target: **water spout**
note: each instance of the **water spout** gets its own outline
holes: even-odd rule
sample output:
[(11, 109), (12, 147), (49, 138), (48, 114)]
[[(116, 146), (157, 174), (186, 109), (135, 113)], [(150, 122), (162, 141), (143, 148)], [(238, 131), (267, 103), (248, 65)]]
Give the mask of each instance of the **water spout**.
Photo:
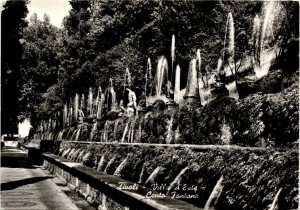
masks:
[(83, 156), (82, 161), (82, 162), (87, 161), (90, 156), (90, 152), (88, 152)]
[(192, 59), (189, 65), (189, 70), (188, 75), (187, 86), (185, 96), (185, 98), (194, 98), (198, 96), (199, 96), (198, 91), (197, 71), (196, 66), (196, 59)]
[(105, 158), (105, 157), (106, 156), (102, 155), (100, 160), (98, 164), (97, 171), (101, 171), (102, 168), (104, 164)]
[(128, 160), (128, 155), (120, 164), (115, 171), (113, 175), (120, 177), (121, 175), (121, 173), (124, 167), (125, 167)]
[(152, 173), (146, 181), (145, 184), (151, 183), (150, 184), (154, 183), (155, 179), (158, 175), (164, 168), (160, 166), (158, 166)]
[(88, 114), (91, 116), (93, 113), (93, 94), (91, 86), (89, 89), (88, 101), (87, 104)]
[(174, 187), (175, 186), (179, 184), (180, 184), (181, 180), (182, 182), (182, 177), (187, 170), (188, 170), (188, 166), (183, 169), (181, 171), (176, 177), (172, 183), (170, 185), (168, 189), (167, 194), (167, 196)]
[(104, 171), (104, 173), (107, 173), (108, 168), (112, 165), (116, 158), (116, 155), (114, 155), (110, 160), (107, 165)]
[(86, 110), (85, 103), (86, 103), (85, 100), (85, 96), (83, 93), (81, 98), (80, 105), (80, 111), (81, 109), (84, 115), (85, 113), (85, 108)]
[(230, 12), (227, 17), (226, 29), (225, 36), (224, 44), (223, 61), (226, 61), (227, 67), (228, 68), (224, 68), (225, 72), (225, 75), (228, 76), (235, 75), (235, 70), (234, 51), (234, 24), (233, 20), (232, 13)]
[(92, 141), (97, 128), (97, 120), (94, 124), (93, 122), (93, 126), (91, 130), (90, 136), (89, 140), (90, 138), (90, 141)]
[[(254, 29), (257, 30), (257, 28), (261, 27), (260, 39), (256, 35), (256, 43), (259, 42), (259, 48), (257, 51), (258, 55), (256, 59), (256, 62), (254, 66), (254, 70), (257, 77), (258, 78), (260, 78), (268, 74), (269, 68), (270, 70), (272, 60), (276, 57), (276, 51), (275, 46), (271, 47), (270, 45), (273, 40), (274, 40), (273, 30), (273, 26), (276, 22), (276, 24), (280, 24), (280, 23), (282, 19), (278, 18), (277, 18), (275, 23), (275, 17), (280, 13), (280, 2), (274, 1), (270, 1), (268, 2), (264, 2), (262, 11), (263, 13), (262, 18), (263, 16), (263, 21), (260, 25), (260, 21), (257, 17), (254, 21), (254, 25), (255, 23)], [(256, 31), (253, 32), (257, 33)]]
[(176, 66), (175, 82), (174, 97), (174, 101), (177, 103), (179, 103), (182, 99), (183, 98), (181, 94), (180, 84), (181, 74), (181, 70), (179, 65)]
[(171, 143), (172, 139), (172, 128), (174, 116), (174, 114), (172, 114), (171, 118), (170, 118), (168, 127), (167, 132), (166, 143), (169, 144)]
[(172, 84), (173, 78), (174, 65), (175, 57), (175, 35), (172, 35), (171, 51), (171, 58), (172, 62), (171, 67), (172, 67), (171, 72), (171, 78), (170, 80)]
[(147, 103), (147, 95), (152, 96), (152, 90), (153, 86), (152, 79), (152, 69), (151, 62), (150, 58), (148, 58), (147, 63), (147, 68), (145, 80), (145, 95), (146, 105)]
[(275, 210), (276, 208), (276, 204), (279, 196), (281, 192), (282, 188), (280, 188), (276, 194), (272, 203), (269, 209), (270, 210)]
[(141, 184), (143, 182), (145, 167), (145, 162), (142, 167), (142, 169), (140, 173), (138, 184)]
[(121, 143), (124, 143), (126, 135), (128, 130), (129, 124), (129, 122), (127, 122), (125, 127), (121, 141)]
[[(207, 201), (205, 205), (204, 210), (208, 210), (211, 208), (209, 207), (214, 207), (217, 203), (217, 201), (221, 194), (223, 189), (222, 183), (223, 179), (223, 176), (221, 176), (219, 180), (217, 182)], [(212, 206), (212, 202), (214, 202), (213, 204)]]
[[(159, 59), (157, 67), (156, 82), (156, 96), (159, 97), (162, 95), (162, 89), (166, 84), (167, 86), (168, 80), (168, 64), (166, 58), (163, 56)], [(169, 93), (169, 87), (167, 90), (167, 96)]]
[(68, 109), (67, 104), (64, 104), (63, 115), (63, 127), (65, 128), (67, 124)]
[(79, 128), (78, 129), (75, 136), (75, 140), (73, 141), (78, 141), (79, 139), (80, 134), (81, 130), (81, 127)]
[(78, 116), (79, 104), (79, 96), (76, 92), (74, 100), (74, 110), (75, 120), (77, 121), (78, 120)]

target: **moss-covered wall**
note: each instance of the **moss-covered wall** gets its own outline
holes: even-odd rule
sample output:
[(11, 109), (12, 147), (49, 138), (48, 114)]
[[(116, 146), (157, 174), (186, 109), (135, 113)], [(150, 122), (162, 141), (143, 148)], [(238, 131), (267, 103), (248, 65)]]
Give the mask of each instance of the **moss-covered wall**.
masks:
[[(278, 201), (279, 209), (289, 209), (298, 207), (298, 156), (299, 154), (297, 150), (275, 150), (271, 149), (259, 150), (235, 149), (193, 149), (186, 147), (176, 148), (156, 146), (139, 145), (97, 144), (85, 144), (65, 142), (61, 142), (60, 146), (56, 148), (56, 154), (61, 148), (61, 151), (71, 148), (78, 148), (85, 149), (86, 153), (90, 152), (89, 157), (82, 161), (85, 165), (102, 171), (106, 168), (107, 174), (113, 174), (122, 161), (127, 158), (126, 163), (118, 175), (127, 180), (143, 184), (150, 188), (154, 188), (154, 184), (169, 186), (180, 172), (186, 167), (188, 168), (181, 178), (180, 184), (192, 188), (189, 190), (183, 190), (182, 186), (176, 190), (175, 184), (170, 192), (169, 196), (179, 196), (186, 195), (194, 197), (181, 199), (198, 206), (203, 207), (215, 185), (222, 175), (224, 179), (222, 183), (224, 187), (216, 205), (218, 209), (266, 209), (272, 202), (278, 190), (282, 188)], [(159, 165), (162, 169), (152, 183), (145, 184), (145, 182), (151, 174)], [(104, 157), (104, 161), (101, 168), (97, 167), (102, 157)], [(114, 157), (116, 158), (108, 168), (107, 166), (108, 162)], [(159, 192), (166, 193), (165, 189), (159, 190)]]

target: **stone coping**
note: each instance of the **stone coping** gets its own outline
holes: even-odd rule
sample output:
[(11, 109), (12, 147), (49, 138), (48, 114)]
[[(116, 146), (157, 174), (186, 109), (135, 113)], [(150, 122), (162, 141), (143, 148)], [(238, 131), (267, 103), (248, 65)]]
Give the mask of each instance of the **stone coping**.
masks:
[[(60, 141), (62, 142), (66, 142), (83, 144), (87, 144), (114, 145), (128, 146), (149, 147), (159, 147), (180, 148), (188, 148), (194, 150), (223, 150), (232, 150), (259, 151), (283, 151), (281, 152), (289, 151), (293, 150), (298, 151), (298, 148), (274, 148), (254, 147), (246, 147), (234, 145), (205, 145), (185, 144), (165, 144), (145, 143), (129, 143), (109, 142), (103, 142), (83, 141)], [(51, 140), (46, 140), (49, 141), (53, 141)]]
[[(149, 191), (155, 192), (148, 188), (129, 181), (125, 180), (113, 175), (106, 174), (102, 172), (99, 172), (94, 169), (81, 165), (83, 164), (76, 163), (52, 154), (43, 154), (43, 158), (47, 161), (53, 164), (69, 173), (83, 182), (98, 190), (103, 193), (108, 197), (114, 200), (122, 205), (127, 206), (131, 209), (144, 209), (167, 210), (177, 210), (186, 209), (195, 210), (200, 208), (193, 205), (177, 199), (173, 199), (168, 196), (165, 198), (147, 198), (146, 195)], [(134, 185), (139, 186), (134, 190), (130, 190), (120, 189), (120, 182), (128, 186), (132, 186)]]

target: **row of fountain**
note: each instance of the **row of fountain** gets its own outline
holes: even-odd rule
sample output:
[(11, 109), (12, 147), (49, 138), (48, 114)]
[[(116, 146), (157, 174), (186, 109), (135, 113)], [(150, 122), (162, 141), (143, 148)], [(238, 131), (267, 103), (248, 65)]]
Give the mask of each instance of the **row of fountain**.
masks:
[[(181, 104), (186, 99), (192, 99), (198, 101), (203, 106), (215, 98), (211, 92), (215, 87), (224, 84), (228, 91), (231, 98), (238, 100), (239, 96), (237, 89), (235, 52), (234, 35), (234, 24), (232, 15), (230, 12), (227, 17), (224, 45), (224, 49), (215, 71), (208, 73), (201, 66), (201, 51), (198, 49), (194, 59), (190, 61), (186, 88), (182, 90), (180, 86), (181, 76), (181, 67), (177, 64), (175, 68), (175, 35), (172, 36), (171, 47), (171, 78), (169, 78), (169, 69), (167, 59), (164, 55), (158, 61), (155, 78), (152, 77), (152, 65), (149, 57), (147, 61), (147, 68), (144, 93), (146, 102), (146, 106), (153, 104), (156, 100), (160, 99), (167, 103), (171, 103)], [(63, 129), (78, 123), (83, 123), (84, 119), (89, 118), (93, 124), (90, 136), (90, 140), (92, 140), (99, 121), (110, 112), (121, 110), (119, 108), (125, 106), (125, 111), (130, 108), (124, 104), (123, 98), (118, 105), (112, 79), (110, 79), (109, 86), (104, 92), (99, 86), (95, 98), (91, 87), (86, 100), (84, 93), (80, 96), (76, 93), (73, 99), (64, 105), (63, 111), (55, 113), (53, 117), (42, 121), (37, 129), (36, 138), (45, 138), (54, 139), (54, 130), (61, 130), (56, 139), (62, 140), (64, 130)], [(256, 78), (260, 78), (267, 74), (276, 49), (271, 50), (268, 46), (269, 41), (272, 37), (269, 31), (274, 21), (274, 15), (271, 14), (280, 6), (278, 2), (266, 2), (261, 18), (256, 14), (253, 23), (253, 32), (251, 42), (253, 46), (253, 50), (251, 59)], [(126, 87), (130, 88), (132, 83), (130, 72), (126, 67), (124, 79), (124, 92)], [(132, 132), (134, 126), (135, 120), (133, 120), (132, 125), (126, 124), (122, 140), (124, 140), (126, 133)], [(78, 140), (80, 133), (81, 127), (78, 127), (73, 133), (72, 140)], [(173, 80), (172, 82), (174, 67), (175, 71), (174, 92), (172, 89)], [(247, 69), (248, 62), (246, 61), (244, 69)], [(106, 141), (105, 132), (102, 140)], [(136, 97), (134, 92), (130, 90), (129, 91)], [(139, 106), (134, 109), (143, 109)], [(118, 125), (118, 121), (116, 121), (116, 128)], [(226, 82), (224, 78), (229, 78)], [(155, 93), (153, 91), (155, 83)]]
[[(79, 148), (78, 149), (72, 148), (68, 148), (66, 149), (62, 148), (58, 151), (58, 155), (69, 160), (76, 162), (84, 162), (88, 160), (91, 155), (89, 151)], [(205, 204), (204, 209), (210, 209), (215, 206), (222, 193), (224, 186), (223, 182), (225, 177), (221, 176), (216, 183)], [(145, 178), (145, 163), (144, 163), (140, 172), (139, 177), (138, 184), (148, 186), (152, 186), (156, 183), (155, 181), (157, 177), (161, 174), (164, 168), (158, 165), (149, 176)], [(105, 160), (106, 158), (104, 153), (98, 161), (97, 157), (94, 161), (95, 169), (102, 172), (107, 173), (109, 168), (116, 162), (117, 157), (116, 155), (112, 156), (109, 160)], [(176, 186), (179, 186), (181, 182), (183, 177), (188, 171), (193, 166), (187, 166), (183, 168), (169, 185), (162, 189), (167, 191), (164, 195), (171, 196), (172, 191), (176, 190)], [(112, 174), (121, 178), (122, 172), (128, 163), (131, 153), (129, 153), (118, 165)], [(272, 210), (276, 209), (276, 205), (279, 196), (281, 192), (282, 188), (279, 188), (273, 199), (272, 204), (269, 205), (269, 209)]]

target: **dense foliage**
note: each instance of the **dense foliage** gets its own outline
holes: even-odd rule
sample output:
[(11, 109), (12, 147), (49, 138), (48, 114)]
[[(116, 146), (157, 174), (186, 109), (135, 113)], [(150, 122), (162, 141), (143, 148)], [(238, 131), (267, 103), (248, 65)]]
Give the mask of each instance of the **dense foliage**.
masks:
[[(298, 155), (297, 151), (252, 150), (216, 149), (209, 149), (195, 150), (187, 148), (169, 148), (142, 146), (85, 144), (61, 142), (60, 146), (56, 148), (56, 153), (61, 154), (69, 149), (69, 153), (64, 153), (64, 157), (72, 158), (71, 152), (71, 148), (74, 148), (73, 152), (79, 148), (86, 154), (89, 153), (88, 158), (83, 160), (83, 164), (101, 171), (105, 170), (109, 174), (113, 174), (122, 161), (127, 157), (127, 160), (119, 175), (123, 178), (144, 185), (147, 179), (155, 169), (159, 166), (163, 168), (153, 181), (158, 184), (166, 184), (168, 187), (176, 177), (184, 168), (188, 166), (187, 171), (182, 175), (180, 183), (181, 185), (185, 184), (189, 186), (197, 186), (196, 190), (188, 191), (189, 194), (196, 194), (198, 198), (183, 199), (187, 202), (203, 207), (215, 185), (223, 174), (224, 179), (222, 183), (224, 187), (220, 197), (215, 206), (216, 209), (265, 209), (270, 207), (278, 190), (282, 188), (278, 201), (278, 209), (297, 208), (298, 204)], [(184, 191), (177, 190), (178, 194), (188, 193)], [(148, 188), (153, 189), (153, 185), (145, 184)], [(166, 189), (159, 192), (166, 193)], [(101, 162), (102, 156), (104, 161)], [(79, 156), (80, 152), (77, 155), (80, 160)]]
[[(176, 39), (175, 64), (179, 64), (182, 69), (182, 77), (181, 86), (185, 87), (188, 64), (191, 58), (195, 57), (196, 50), (201, 48), (202, 62), (202, 69), (210, 72), (216, 69), (218, 59), (223, 52), (227, 15), (230, 11), (233, 15), (235, 30), (235, 60), (239, 62), (238, 69), (243, 62), (248, 59), (251, 52), (251, 41), (254, 16), (262, 12), (263, 2), (252, 1), (248, 2), (218, 1), (110, 1), (80, 1), (70, 0), (72, 8), (64, 21), (62, 29), (58, 29), (50, 25), (48, 17), (42, 21), (34, 20), (25, 30), (24, 63), (22, 67), (28, 73), (25, 81), (21, 82), (21, 95), (20, 100), (24, 116), (31, 117), (33, 125), (37, 121), (45, 118), (45, 114), (53, 113), (57, 110), (62, 109), (62, 104), (72, 100), (75, 94), (87, 93), (90, 86), (96, 89), (99, 85), (104, 89), (108, 87), (108, 79), (112, 77), (119, 101), (122, 95), (125, 70), (128, 66), (132, 76), (133, 86), (140, 100), (144, 89), (147, 58), (151, 58), (152, 62), (152, 76), (159, 56), (165, 55), (171, 68), (171, 40), (173, 33)], [(281, 16), (275, 20), (279, 23), (273, 27), (275, 41), (281, 49), (281, 68), (288, 77), (297, 69), (296, 65), (298, 49), (292, 47), (299, 37), (298, 24), (298, 4), (294, 2), (283, 2), (281, 8)], [(33, 50), (35, 46), (38, 56), (33, 57)], [(31, 30), (36, 30), (39, 34), (29, 34)], [(31, 39), (37, 35), (38, 39)], [(25, 106), (30, 103), (29, 107)]]

